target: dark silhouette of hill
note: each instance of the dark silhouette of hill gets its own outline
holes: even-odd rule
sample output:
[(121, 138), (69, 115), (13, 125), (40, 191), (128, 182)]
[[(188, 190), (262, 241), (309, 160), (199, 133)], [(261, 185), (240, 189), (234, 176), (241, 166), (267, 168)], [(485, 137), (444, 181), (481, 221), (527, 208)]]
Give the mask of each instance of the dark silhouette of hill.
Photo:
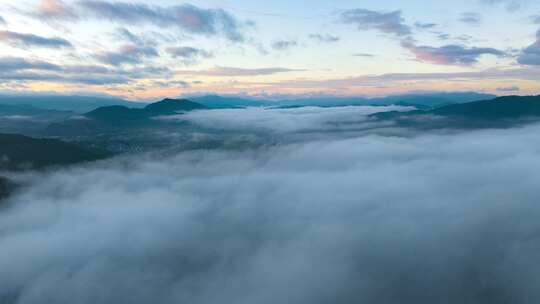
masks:
[(109, 106), (107, 107), (101, 107), (85, 114), (83, 116), (89, 119), (108, 124), (115, 125), (135, 123), (145, 120), (149, 117), (148, 113), (142, 109), (136, 109), (130, 108), (123, 106)]
[(183, 99), (163, 99), (165, 100), (150, 104), (141, 109), (122, 106), (113, 106), (101, 107), (84, 114), (82, 116), (50, 124), (47, 128), (46, 133), (53, 135), (69, 135), (86, 134), (96, 132), (105, 132), (120, 128), (145, 126), (159, 124), (158, 121), (151, 119), (158, 116), (174, 115), (184, 112), (201, 109), (207, 109), (207, 107), (198, 103)]
[[(506, 96), (487, 100), (458, 104), (449, 105), (430, 110), (419, 110), (407, 112), (386, 112), (373, 114), (372, 117), (379, 119), (392, 119), (403, 125), (418, 127), (433, 127), (440, 128), (444, 127), (451, 128), (500, 127), (506, 127), (527, 122), (536, 121), (540, 120), (540, 96)], [(424, 119), (428, 117), (438, 117), (444, 119)]]
[(150, 104), (142, 109), (129, 108), (124, 106), (115, 106), (101, 107), (83, 115), (86, 117), (101, 122), (114, 125), (136, 123), (141, 123), (155, 116), (170, 115), (179, 114), (177, 113), (201, 109), (206, 109), (207, 107), (189, 100), (165, 99), (162, 101)]
[(488, 100), (459, 104), (451, 105), (432, 110), (428, 113), (441, 116), (456, 116), (465, 118), (493, 120), (522, 118), (533, 117), (540, 117), (540, 96), (506, 96)]
[(17, 170), (40, 169), (52, 166), (56, 166), (67, 165), (98, 160), (108, 156), (106, 152), (91, 151), (73, 144), (53, 139), (38, 139), (20, 135), (10, 134), (0, 134), (0, 170)]

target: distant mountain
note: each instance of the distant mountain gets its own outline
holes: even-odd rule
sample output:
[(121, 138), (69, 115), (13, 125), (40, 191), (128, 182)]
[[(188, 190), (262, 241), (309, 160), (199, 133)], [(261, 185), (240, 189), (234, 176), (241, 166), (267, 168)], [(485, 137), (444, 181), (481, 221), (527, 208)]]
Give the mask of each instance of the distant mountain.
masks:
[(442, 106), (451, 104), (468, 102), (495, 98), (497, 96), (473, 92), (450, 92), (448, 93), (431, 93), (417, 94), (397, 95), (378, 98), (352, 97), (313, 97), (290, 99), (283, 99), (274, 101), (236, 97), (227, 97), (212, 95), (191, 98), (195, 101), (211, 108), (231, 108), (262, 107), (295, 108), (308, 106), (327, 107), (358, 106), (378, 106), (393, 105), (414, 106), (421, 109), (431, 109)]
[(329, 107), (356, 106), (371, 105), (370, 99), (359, 97), (318, 97), (316, 98), (311, 98), (291, 99), (279, 100), (274, 103), (281, 108), (306, 107), (306, 106)]
[(148, 113), (143, 109), (136, 109), (130, 108), (123, 106), (108, 106), (98, 108), (83, 115), (83, 117), (88, 119), (87, 121), (83, 120), (79, 120), (79, 122), (87, 123), (92, 120), (103, 123), (114, 125), (121, 125), (125, 124), (136, 123), (149, 118)]
[(207, 109), (208, 107), (202, 104), (185, 99), (164, 99), (162, 101), (150, 104), (145, 107), (144, 111), (148, 113), (148, 115), (154, 116), (159, 115), (168, 115), (175, 114), (179, 112), (182, 112), (196, 110)]
[[(540, 120), (540, 96), (507, 96), (505, 97), (500, 97), (489, 100), (477, 101), (466, 103), (449, 105), (434, 109), (425, 111), (420, 110), (407, 112), (386, 112), (373, 114), (372, 117), (380, 119), (391, 119), (395, 120), (401, 124), (418, 127), (450, 128), (454, 127), (461, 128), (496, 127), (503, 127), (530, 121), (536, 121)], [(445, 120), (421, 119), (426, 116), (431, 116), (443, 118)]]
[[(494, 95), (471, 92), (432, 93), (400, 95), (377, 98), (351, 97), (313, 97), (292, 99), (270, 100), (251, 98), (228, 96), (209, 95), (189, 98), (192, 102), (211, 108), (234, 108), (257, 107), (293, 107), (314, 106), (325, 107), (369, 105), (384, 105), (395, 104), (416, 105), (420, 107), (437, 107), (444, 105), (490, 99), (494, 98)], [(38, 109), (69, 111), (80, 113), (85, 113), (101, 107), (116, 106), (139, 109), (146, 107), (148, 103), (131, 102), (117, 98), (107, 97), (50, 95), (29, 96), (9, 95), (0, 95), (0, 105), (17, 106), (28, 106)]]
[(209, 108), (221, 109), (226, 108), (236, 108), (255, 107), (270, 106), (274, 106), (277, 104), (275, 102), (266, 100), (253, 99), (237, 97), (210, 95), (206, 96), (192, 97), (190, 99), (195, 102), (203, 105)]
[(150, 118), (158, 116), (172, 115), (184, 112), (201, 109), (207, 109), (207, 107), (198, 103), (183, 99), (164, 99), (162, 101), (150, 104), (141, 109), (122, 106), (113, 106), (101, 107), (84, 114), (82, 116), (50, 124), (46, 132), (51, 135), (71, 135), (84, 134), (96, 132), (104, 132), (109, 131), (113, 128), (138, 127), (158, 123)]
[(0, 105), (29, 106), (39, 109), (43, 109), (75, 112), (82, 113), (90, 111), (99, 107), (117, 105), (135, 108), (141, 108), (147, 105), (146, 103), (131, 102), (116, 98), (108, 97), (73, 96), (55, 95), (41, 95), (37, 96), (31, 95), (26, 96), (12, 95), (0, 95)]
[(178, 113), (200, 109), (207, 109), (206, 106), (184, 99), (164, 99), (162, 101), (150, 104), (142, 109), (130, 108), (123, 106), (112, 106), (99, 108), (85, 114), (83, 115), (87, 118), (114, 125), (130, 123), (138, 123), (149, 119), (156, 116), (169, 115), (179, 114)]
[(371, 99), (372, 104), (381, 104), (388, 105), (392, 104), (399, 105), (409, 105), (416, 106), (420, 108), (435, 108), (452, 104), (468, 103), (474, 101), (489, 100), (497, 97), (495, 95), (472, 92), (449, 92), (447, 93), (438, 93), (414, 94), (390, 96)]
[(540, 117), (540, 96), (506, 96), (488, 100), (446, 106), (430, 111), (431, 114), (442, 116), (454, 116), (475, 119), (497, 120), (504, 119), (511, 119), (533, 117)]
[(39, 169), (51, 166), (58, 166), (98, 160), (107, 157), (107, 153), (103, 152), (91, 151), (73, 144), (53, 139), (37, 139), (15, 134), (0, 134), (0, 170), (14, 170)]

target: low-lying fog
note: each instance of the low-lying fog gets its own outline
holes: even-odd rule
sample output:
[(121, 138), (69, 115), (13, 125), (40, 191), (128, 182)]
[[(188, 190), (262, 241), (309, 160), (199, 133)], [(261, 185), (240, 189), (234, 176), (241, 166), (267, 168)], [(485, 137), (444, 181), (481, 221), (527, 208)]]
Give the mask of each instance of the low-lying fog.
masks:
[[(0, 208), (0, 303), (310, 303), (537, 303), (540, 299), (540, 191), (540, 124), (521, 128), (447, 133), (419, 132), (407, 137), (380, 135), (365, 115), (373, 112), (371, 108), (308, 108), (271, 110), (258, 109), (201, 111), (180, 118), (205, 127), (228, 131), (246, 128), (258, 129), (283, 139), (280, 144), (240, 150), (197, 150), (163, 158), (151, 154), (113, 159), (97, 164), (54, 171), (11, 176), (28, 185)], [(303, 131), (317, 132), (326, 136), (310, 136), (301, 141), (287, 141), (289, 135), (302, 136)], [(355, 136), (340, 136), (348, 127), (364, 129)]]

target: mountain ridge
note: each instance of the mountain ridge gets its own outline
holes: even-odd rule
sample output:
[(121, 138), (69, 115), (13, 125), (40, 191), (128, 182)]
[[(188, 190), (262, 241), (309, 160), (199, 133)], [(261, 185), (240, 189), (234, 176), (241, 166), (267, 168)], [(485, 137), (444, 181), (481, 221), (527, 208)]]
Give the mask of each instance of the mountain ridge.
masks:
[(376, 97), (372, 98), (362, 97), (340, 97), (336, 96), (324, 97), (289, 98), (273, 100), (231, 96), (207, 95), (189, 98), (210, 108), (234, 108), (257, 107), (270, 107), (287, 108), (313, 106), (324, 107), (359, 106), (374, 106), (401, 105), (414, 106), (426, 109), (430, 109), (450, 104), (461, 103), (495, 98), (495, 95), (473, 92), (443, 92), (439, 93), (425, 93), (394, 95), (383, 97)]
[[(394, 120), (400, 124), (415, 127), (422, 127), (449, 128), (453, 127), (466, 128), (505, 127), (540, 119), (540, 95), (536, 96), (514, 96), (497, 97), (493, 99), (477, 101), (466, 103), (449, 105), (429, 110), (417, 110), (406, 112), (396, 112), (398, 111), (376, 113), (369, 116), (373, 118), (383, 120)], [(421, 118), (431, 116), (444, 118), (446, 120), (441, 121), (433, 120), (424, 120)]]

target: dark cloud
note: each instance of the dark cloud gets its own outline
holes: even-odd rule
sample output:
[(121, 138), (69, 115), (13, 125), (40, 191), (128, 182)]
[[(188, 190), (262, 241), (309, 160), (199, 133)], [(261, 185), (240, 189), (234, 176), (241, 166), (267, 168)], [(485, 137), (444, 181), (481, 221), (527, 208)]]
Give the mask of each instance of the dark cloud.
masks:
[(323, 35), (321, 34), (311, 34), (310, 33), (309, 38), (317, 41), (323, 43), (332, 43), (337, 42), (341, 39), (339, 37), (328, 34)]
[(142, 63), (145, 59), (152, 58), (160, 56), (159, 55), (158, 51), (152, 47), (132, 45), (125, 45), (116, 51), (112, 51), (98, 52), (95, 56), (100, 62), (115, 66), (126, 64), (137, 64)]
[(505, 56), (505, 52), (492, 48), (481, 48), (473, 47), (469, 48), (461, 45), (447, 45), (439, 47), (423, 46), (419, 46), (413, 41), (409, 39), (402, 41), (402, 46), (413, 53), (418, 61), (446, 65), (471, 65), (477, 63), (479, 58), (483, 55)]
[(86, 0), (79, 2), (79, 5), (96, 17), (108, 19), (114, 22), (133, 24), (152, 24), (163, 27), (177, 27), (189, 33), (215, 36), (216, 35), (222, 35), (232, 41), (240, 42), (245, 40), (242, 29), (246, 24), (241, 22), (234, 16), (222, 9), (204, 9), (188, 4), (169, 7), (153, 6), (142, 4), (123, 2), (110, 2), (102, 1)]
[(540, 65), (540, 29), (539, 29), (536, 34), (536, 41), (531, 45), (522, 50), (518, 57), (518, 63), (525, 65)]
[(272, 47), (273, 49), (281, 51), (290, 49), (294, 47), (298, 46), (298, 42), (295, 40), (280, 40), (273, 43), (272, 42)]
[(4, 41), (17, 46), (24, 46), (29, 47), (34, 46), (38, 47), (53, 48), (72, 47), (71, 43), (65, 39), (58, 37), (50, 37), (52, 38), (43, 37), (32, 34), (19, 33), (10, 31), (0, 31), (0, 41)]
[(466, 23), (470, 25), (478, 25), (480, 24), (482, 20), (482, 16), (480, 14), (473, 12), (466, 12), (461, 15), (460, 21)]
[(356, 25), (359, 30), (367, 30), (374, 29), (388, 34), (392, 34), (398, 36), (405, 36), (411, 34), (411, 30), (409, 26), (405, 24), (400, 11), (386, 12), (380, 12), (363, 9), (353, 9), (351, 10), (347, 10), (341, 13), (341, 21), (348, 24)]
[(417, 22), (414, 24), (416, 28), (425, 29), (431, 29), (436, 27), (438, 25), (435, 23), (427, 23)]
[(306, 71), (302, 69), (291, 69), (278, 67), (249, 69), (247, 68), (223, 67), (216, 67), (208, 70), (202, 70), (176, 71), (177, 74), (182, 75), (194, 75), (223, 77), (236, 76), (251, 76), (270, 75), (275, 74), (282, 73)]
[(516, 92), (520, 91), (520, 88), (517, 86), (510, 86), (508, 87), (501, 87), (497, 88), (497, 91), (502, 92)]
[(181, 59), (184, 64), (189, 65), (197, 63), (199, 60), (213, 57), (213, 53), (201, 49), (190, 47), (170, 47), (165, 50), (174, 58)]

